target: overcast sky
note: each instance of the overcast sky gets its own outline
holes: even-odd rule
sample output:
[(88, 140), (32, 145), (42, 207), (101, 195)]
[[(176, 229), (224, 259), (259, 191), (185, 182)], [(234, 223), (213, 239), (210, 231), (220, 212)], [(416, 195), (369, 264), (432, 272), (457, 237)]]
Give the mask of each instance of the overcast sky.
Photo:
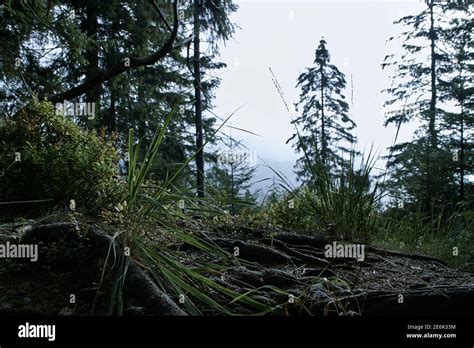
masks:
[[(230, 19), (241, 27), (221, 51), (221, 60), (228, 64), (228, 69), (219, 73), (223, 83), (217, 93), (215, 113), (223, 117), (243, 106), (231, 119), (231, 125), (258, 133), (261, 138), (234, 130), (232, 134), (243, 141), (246, 146), (271, 165), (294, 179), (292, 168), (298, 156), (290, 145), (285, 143), (295, 130), (290, 124), (291, 118), (273, 84), (269, 66), (273, 70), (281, 86), (291, 110), (298, 99), (300, 91), (295, 87), (297, 78), (304, 69), (312, 65), (316, 48), (323, 35), (333, 63), (345, 74), (349, 88), (353, 77), (354, 92), (352, 116), (357, 125), (358, 149), (362, 151), (374, 144), (375, 149), (382, 151), (394, 141), (395, 129), (382, 127), (384, 119), (382, 105), (385, 98), (380, 91), (390, 85), (390, 75), (380, 67), (385, 55), (400, 52), (400, 48), (395, 45), (386, 43), (387, 39), (398, 34), (401, 28), (391, 23), (404, 15), (419, 13), (423, 8), (422, 0), (388, 1), (333, 1), (274, 1), (238, 0), (239, 9)], [(399, 140), (410, 139), (415, 126), (404, 126)], [(271, 176), (271, 172), (260, 169), (257, 177)], [(350, 87), (345, 95), (351, 105)]]

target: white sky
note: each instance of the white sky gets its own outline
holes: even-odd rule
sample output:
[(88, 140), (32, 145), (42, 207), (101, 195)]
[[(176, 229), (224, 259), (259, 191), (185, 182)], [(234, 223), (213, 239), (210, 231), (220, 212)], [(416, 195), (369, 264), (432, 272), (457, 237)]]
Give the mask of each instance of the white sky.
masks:
[[(246, 146), (275, 168), (294, 178), (292, 168), (298, 156), (290, 145), (285, 143), (295, 130), (290, 123), (291, 119), (274, 85), (268, 67), (272, 68), (285, 94), (290, 109), (294, 110), (293, 105), (298, 99), (300, 91), (295, 88), (297, 77), (307, 67), (312, 65), (316, 48), (322, 36), (326, 39), (332, 62), (345, 74), (348, 85), (346, 96), (350, 105), (350, 82), (352, 73), (354, 86), (354, 103), (353, 116), (357, 125), (358, 149), (362, 151), (374, 144), (374, 148), (382, 151), (394, 141), (395, 127), (384, 128), (382, 107), (385, 97), (380, 91), (390, 85), (389, 72), (380, 68), (385, 55), (399, 52), (400, 48), (386, 43), (389, 37), (397, 35), (402, 27), (391, 23), (404, 15), (420, 13), (424, 6), (421, 0), (387, 1), (324, 1), (238, 0), (239, 9), (230, 19), (242, 27), (221, 51), (221, 60), (228, 64), (227, 70), (221, 74), (222, 83), (217, 95), (215, 112), (223, 118), (243, 105), (231, 120), (232, 125), (260, 134), (262, 138), (233, 130), (233, 136), (242, 140)], [(410, 139), (414, 128), (413, 126), (403, 126), (398, 140)], [(257, 179), (272, 175), (270, 171), (261, 169)]]

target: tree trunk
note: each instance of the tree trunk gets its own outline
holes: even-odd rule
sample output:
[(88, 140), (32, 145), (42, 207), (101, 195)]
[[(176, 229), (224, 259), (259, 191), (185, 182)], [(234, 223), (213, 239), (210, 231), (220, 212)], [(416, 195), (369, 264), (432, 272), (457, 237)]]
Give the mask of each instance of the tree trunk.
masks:
[(195, 115), (196, 137), (196, 158), (197, 192), (199, 198), (204, 198), (204, 160), (203, 137), (202, 105), (201, 92), (201, 82), (200, 59), (200, 0), (194, 0), (194, 78), (195, 100)]
[(115, 87), (114, 89), (112, 82), (110, 85), (111, 96), (110, 97), (110, 104), (109, 117), (107, 121), (106, 122), (109, 133), (111, 133), (117, 130), (116, 125), (116, 94)]
[(325, 129), (325, 125), (324, 104), (324, 71), (323, 66), (322, 64), (320, 69), (321, 83), (320, 89), (321, 97), (321, 146), (322, 144), (321, 151), (321, 157), (322, 163), (325, 167), (326, 166), (327, 154), (327, 149)]
[(436, 173), (434, 173), (432, 166), (433, 163), (432, 158), (436, 151), (437, 147), (436, 116), (437, 87), (436, 84), (436, 65), (435, 42), (436, 39), (434, 26), (435, 22), (434, 17), (434, 0), (429, 1), (430, 19), (430, 30), (429, 34), (430, 40), (430, 52), (431, 64), (430, 68), (431, 80), (431, 94), (429, 116), (429, 122), (427, 152), (427, 169), (426, 173), (427, 199), (426, 205), (428, 213), (432, 210), (433, 197), (436, 187), (434, 187), (433, 177), (436, 177)]
[[(98, 3), (88, 1), (86, 4), (85, 12), (86, 16), (83, 26), (88, 37), (97, 40), (98, 32)], [(99, 52), (98, 45), (89, 46), (85, 53), (85, 57), (88, 62), (85, 73), (85, 80), (88, 80), (97, 75), (99, 71)], [(100, 84), (85, 92), (85, 101), (89, 103), (95, 103), (95, 107), (96, 113), (99, 109), (100, 103)], [(92, 120), (92, 124), (100, 127), (101, 125), (100, 121)]]
[(461, 103), (461, 114), (460, 145), (460, 200), (463, 201), (465, 195), (464, 190), (465, 192), (464, 183), (464, 159), (465, 155), (464, 136), (464, 112), (463, 103)]
[(231, 206), (232, 214), (235, 214), (235, 206), (234, 202), (236, 194), (235, 195), (234, 189), (235, 191), (234, 174), (234, 165), (232, 162), (231, 167)]
[[(113, 79), (108, 81), (108, 87), (110, 91), (110, 105), (109, 112), (104, 114), (103, 123), (107, 128), (108, 133), (110, 134), (117, 131), (116, 111), (118, 99), (118, 90), (116, 86), (114, 86)], [(119, 54), (116, 48), (113, 48), (110, 53), (106, 60), (109, 68), (117, 64)], [(116, 35), (119, 31), (119, 27), (117, 22), (113, 22), (111, 26), (111, 32), (109, 38), (112, 42), (116, 39)]]

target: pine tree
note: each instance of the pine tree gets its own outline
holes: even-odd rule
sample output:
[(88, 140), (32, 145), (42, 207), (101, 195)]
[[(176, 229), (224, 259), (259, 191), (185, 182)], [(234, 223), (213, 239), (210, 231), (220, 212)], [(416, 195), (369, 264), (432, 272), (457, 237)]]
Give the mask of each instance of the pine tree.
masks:
[(474, 82), (472, 74), (474, 70), (474, 53), (472, 39), (472, 33), (474, 26), (474, 22), (468, 5), (461, 3), (452, 3), (446, 11), (451, 18), (448, 29), (443, 32), (443, 40), (446, 44), (447, 55), (449, 59), (443, 62), (444, 74), (440, 79), (440, 101), (455, 103), (455, 110), (444, 111), (441, 126), (443, 133), (442, 143), (452, 154), (453, 163), (452, 170), (456, 173), (455, 177), (459, 188), (459, 200), (463, 201), (466, 197), (465, 189), (467, 176), (474, 173), (474, 143), (473, 139), (474, 119), (473, 109), (474, 105)]
[(401, 108), (387, 114), (384, 125), (394, 124), (397, 128), (397, 134), (402, 124), (411, 122), (416, 119), (422, 123), (415, 133), (411, 141), (391, 146), (387, 164), (390, 174), (387, 186), (396, 198), (403, 198), (411, 202), (424, 212), (432, 213), (449, 203), (449, 196), (452, 191), (453, 177), (450, 151), (440, 139), (442, 130), (441, 119), (443, 112), (441, 104), (447, 97), (440, 98), (441, 81), (450, 71), (451, 58), (443, 48), (449, 45), (445, 33), (447, 25), (446, 6), (433, 0), (427, 0), (425, 9), (418, 14), (406, 16), (394, 23), (404, 25), (408, 29), (401, 34), (403, 53), (401, 57), (390, 55), (386, 56), (382, 68), (394, 67), (393, 86), (385, 91), (391, 96), (384, 105)]
[[(395, 22), (394, 24), (402, 24), (409, 29), (401, 34), (403, 41), (402, 48), (406, 51), (401, 57), (387, 56), (382, 67), (395, 66), (396, 75), (392, 77), (396, 86), (387, 90), (391, 97), (384, 105), (389, 106), (401, 102), (403, 110), (387, 117), (385, 122), (385, 126), (394, 122), (399, 128), (402, 123), (410, 122), (415, 116), (425, 122), (423, 132), (418, 132), (419, 138), (410, 143), (398, 144), (390, 148), (392, 157), (389, 157), (388, 167), (399, 166), (393, 169), (398, 175), (391, 175), (398, 178), (412, 174), (407, 172), (413, 169), (405, 161), (410, 158), (409, 153), (417, 153), (417, 163), (420, 163), (420, 153), (413, 149), (413, 145), (417, 145), (423, 149), (424, 164), (418, 166), (424, 178), (423, 193), (418, 197), (425, 211), (430, 211), (435, 195), (439, 194), (439, 185), (438, 181), (439, 173), (433, 162), (438, 150), (437, 106), (438, 92), (438, 78), (440, 52), (435, 49), (441, 29), (436, 20), (440, 17), (439, 13), (435, 13), (437, 8), (433, 0), (428, 0), (426, 9), (419, 14), (406, 16)], [(422, 112), (404, 111), (406, 105), (416, 102)], [(429, 58), (427, 63), (422, 54), (425, 50)]]
[(314, 65), (299, 76), (296, 86), (301, 88), (300, 100), (296, 105), (297, 112), (302, 106), (302, 115), (291, 122), (301, 130), (300, 134), (296, 133), (287, 141), (296, 140), (295, 145), (296, 152), (305, 154), (298, 161), (297, 165), (299, 177), (306, 182), (311, 181), (312, 166), (323, 165), (333, 174), (338, 174), (341, 168), (346, 165), (348, 158), (344, 157), (352, 152), (350, 148), (356, 141), (355, 137), (351, 132), (356, 126), (354, 121), (350, 119), (348, 114), (349, 108), (348, 104), (345, 100), (344, 91), (346, 84), (345, 76), (337, 67), (330, 62), (330, 55), (326, 47), (326, 42), (323, 37), (320, 42), (315, 55)]

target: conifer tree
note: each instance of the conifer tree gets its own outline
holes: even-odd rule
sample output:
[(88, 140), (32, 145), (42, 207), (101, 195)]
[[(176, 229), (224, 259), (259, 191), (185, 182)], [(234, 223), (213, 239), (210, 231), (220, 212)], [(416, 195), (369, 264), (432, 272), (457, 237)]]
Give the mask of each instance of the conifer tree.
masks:
[(345, 76), (335, 65), (331, 64), (330, 55), (326, 47), (326, 42), (323, 37), (320, 42), (315, 54), (314, 65), (306, 69), (298, 78), (296, 86), (301, 88), (300, 100), (296, 105), (297, 112), (301, 108), (302, 114), (291, 122), (299, 128), (300, 134), (296, 133), (286, 142), (294, 140), (296, 152), (304, 154), (297, 162), (297, 172), (302, 181), (308, 182), (311, 178), (312, 166), (322, 165), (332, 174), (338, 174), (342, 167), (346, 165), (352, 152), (350, 148), (356, 141), (355, 137), (351, 132), (356, 126), (353, 120), (348, 116), (349, 106), (345, 100), (344, 91), (346, 84)]
[(450, 141), (446, 141), (446, 123), (450, 113), (445, 113), (442, 104), (451, 98), (453, 90), (449, 92), (443, 79), (451, 80), (454, 67), (452, 54), (448, 52), (454, 41), (447, 37), (449, 16), (456, 16), (456, 10), (452, 8), (452, 13), (447, 15), (450, 6), (431, 0), (427, 0), (425, 9), (418, 14), (406, 16), (394, 23), (404, 25), (407, 29), (401, 35), (403, 52), (402, 56), (386, 55), (382, 68), (393, 67), (393, 86), (385, 91), (391, 96), (384, 105), (398, 108), (398, 110), (388, 113), (384, 125), (394, 124), (397, 128), (397, 134), (402, 124), (416, 120), (422, 123), (416, 131), (411, 141), (396, 144), (390, 148), (387, 165), (390, 173), (387, 185), (394, 197), (407, 199), (419, 209), (430, 214), (445, 207), (450, 201), (449, 197), (453, 191), (454, 176), (451, 156)]
[(474, 21), (468, 3), (451, 3), (446, 9), (446, 13), (450, 18), (449, 26), (442, 34), (442, 38), (445, 43), (446, 55), (448, 59), (442, 62), (444, 74), (440, 79), (440, 100), (446, 103), (455, 103), (454, 108), (443, 111), (441, 123), (442, 139), (443, 146), (452, 153), (452, 161), (455, 180), (459, 189), (459, 200), (463, 202), (466, 198), (466, 176), (474, 174), (474, 115), (473, 111), (474, 105), (474, 81), (473, 77), (474, 65), (474, 48), (472, 40), (472, 33), (474, 29)]

